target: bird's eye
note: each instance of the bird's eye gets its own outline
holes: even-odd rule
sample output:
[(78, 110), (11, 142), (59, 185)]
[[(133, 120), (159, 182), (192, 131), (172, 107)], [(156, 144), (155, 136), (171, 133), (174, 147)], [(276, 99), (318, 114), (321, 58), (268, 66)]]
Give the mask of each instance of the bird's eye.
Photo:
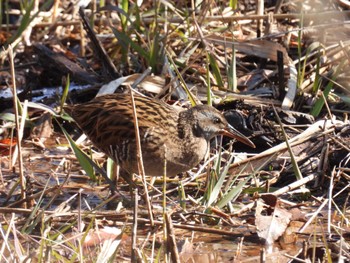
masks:
[(220, 118), (216, 117), (215, 116), (213, 120), (214, 124), (218, 124), (222, 122), (221, 121)]

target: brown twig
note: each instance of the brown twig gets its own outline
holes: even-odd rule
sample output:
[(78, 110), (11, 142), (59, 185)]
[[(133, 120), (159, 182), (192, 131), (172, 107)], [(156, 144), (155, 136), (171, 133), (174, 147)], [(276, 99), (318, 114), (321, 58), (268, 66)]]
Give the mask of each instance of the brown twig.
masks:
[(149, 218), (152, 226), (154, 225), (153, 222), (153, 217), (152, 210), (149, 197), (145, 175), (144, 167), (142, 157), (142, 152), (140, 139), (139, 128), (137, 118), (137, 113), (134, 99), (133, 94), (133, 92), (130, 86), (129, 86), (133, 116), (134, 120), (135, 133), (137, 150), (137, 154), (138, 170), (140, 175), (141, 175), (143, 187), (144, 189), (144, 196), (147, 208), (149, 214)]
[(167, 236), (167, 251), (170, 252), (172, 262), (176, 263), (180, 262), (180, 259), (178, 250), (176, 242), (174, 230), (172, 222), (171, 217), (167, 212), (165, 215), (166, 228)]
[(138, 219), (138, 191), (136, 187), (134, 190), (133, 198), (134, 198), (133, 217), (132, 237), (131, 254), (131, 262), (136, 262), (137, 260), (137, 231), (138, 223), (137, 225)]
[[(17, 133), (18, 140), (17, 144), (18, 154), (18, 161), (20, 177), (21, 197), (22, 200), (26, 199), (26, 179), (24, 175), (23, 168), (23, 160), (21, 144), (22, 138), (22, 134), (20, 131), (19, 117), (18, 106), (18, 99), (17, 95), (16, 82), (14, 66), (14, 59), (12, 45), (9, 45), (9, 59), (11, 70), (12, 83), (13, 105), (15, 113), (15, 122)], [(26, 208), (26, 203), (24, 203), (24, 208)]]

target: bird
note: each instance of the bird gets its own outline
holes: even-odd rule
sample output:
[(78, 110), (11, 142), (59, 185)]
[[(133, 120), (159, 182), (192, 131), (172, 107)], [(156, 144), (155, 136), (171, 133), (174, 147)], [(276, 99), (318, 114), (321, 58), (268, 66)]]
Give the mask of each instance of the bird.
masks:
[[(163, 176), (166, 166), (166, 176), (173, 177), (181, 173), (188, 171), (199, 164), (204, 158), (210, 146), (210, 140), (218, 135), (224, 135), (235, 139), (251, 147), (255, 147), (253, 142), (230, 125), (219, 111), (212, 106), (204, 105), (199, 105), (186, 109), (168, 104), (160, 100), (138, 94), (134, 94), (134, 101), (138, 124), (141, 149), (145, 175), (154, 176)], [(65, 110), (73, 119), (94, 145), (112, 159), (124, 170), (130, 175), (139, 173), (134, 118), (131, 97), (130, 93), (116, 93), (99, 96), (86, 103), (66, 106)]]

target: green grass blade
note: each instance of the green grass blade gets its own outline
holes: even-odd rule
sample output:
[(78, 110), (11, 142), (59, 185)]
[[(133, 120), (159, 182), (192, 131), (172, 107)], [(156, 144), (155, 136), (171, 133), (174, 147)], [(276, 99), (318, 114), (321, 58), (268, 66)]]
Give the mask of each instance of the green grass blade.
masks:
[(302, 82), (303, 81), (301, 76), (302, 74), (301, 58), (302, 56), (302, 33), (303, 27), (304, 15), (302, 11), (299, 24), (298, 37), (298, 43), (297, 47), (298, 53), (298, 72), (297, 79), (298, 87), (300, 87), (300, 85)]
[(215, 59), (213, 55), (209, 53), (209, 58), (211, 69), (216, 80), (217, 84), (220, 88), (224, 87), (223, 81), (222, 78), (219, 67), (216, 60)]
[[(231, 189), (230, 191), (226, 192), (222, 198), (217, 202), (216, 206), (220, 208), (224, 207), (224, 206), (238, 198), (239, 194), (244, 190), (243, 187), (248, 183), (250, 179), (254, 177), (256, 173), (262, 169), (272, 160), (276, 159), (277, 154), (273, 154), (258, 167), (254, 169), (253, 174), (249, 176), (245, 180), (241, 182), (236, 186), (233, 185), (235, 181), (234, 179), (229, 188), (227, 189)], [(241, 171), (243, 171), (246, 169), (246, 165), (249, 165), (249, 163), (242, 167)]]
[(66, 84), (63, 90), (63, 91), (60, 103), (61, 103), (60, 106), (60, 113), (62, 113), (63, 107), (65, 103), (69, 92), (70, 82), (70, 75), (68, 74), (66, 79), (66, 83), (64, 84)]
[(227, 203), (237, 198), (242, 191), (243, 188), (252, 177), (252, 174), (245, 179), (245, 180), (241, 182), (235, 187), (225, 195), (220, 200), (216, 205), (218, 208), (222, 208), (227, 205)]
[[(122, 0), (121, 7), (123, 11), (127, 14), (129, 9), (129, 1), (127, 0)], [(127, 22), (128, 20), (126, 16), (122, 15), (121, 16), (121, 24), (124, 32), (126, 32), (127, 26)]]
[(190, 101), (192, 106), (193, 106), (197, 105), (196, 101), (186, 84), (186, 83), (175, 64), (169, 52), (166, 49), (166, 52), (168, 59), (173, 67), (173, 68), (176, 73), (177, 77), (178, 77), (183, 88), (186, 92)]
[(45, 2), (39, 10), (32, 16), (30, 16), (31, 14), (32, 9), (33, 11), (35, 1), (33, 0), (31, 1), (30, 1), (26, 9), (25, 13), (15, 34), (10, 38), (6, 41), (6, 46), (12, 43), (18, 38), (22, 36), (22, 34), (27, 28), (32, 21), (38, 16), (42, 9), (43, 10), (44, 10), (52, 4), (53, 0), (51, 0), (45, 1)]
[(112, 30), (114, 34), (120, 43), (121, 46), (126, 49), (128, 48), (128, 45), (130, 45), (137, 53), (148, 61), (150, 61), (150, 56), (142, 47), (138, 45), (128, 36), (124, 33), (119, 32), (117, 29), (113, 28), (112, 29)]
[(60, 125), (60, 127), (65, 136), (69, 142), (71, 148), (75, 154), (81, 166), (90, 178), (94, 180), (96, 179), (94, 171), (94, 168), (89, 160), (93, 161), (88, 157), (86, 153), (81, 150), (76, 144), (65, 129)]
[(290, 155), (291, 161), (293, 168), (293, 170), (297, 180), (301, 180), (303, 177), (300, 169), (296, 160), (295, 156), (289, 143), (288, 138), (282, 123), (280, 118), (274, 106), (273, 109), (277, 120), (281, 128), (282, 133), (286, 143), (288, 151)]
[(331, 81), (329, 81), (325, 89), (324, 88), (323, 95), (325, 96), (322, 96), (317, 100), (312, 109), (310, 113), (315, 117), (319, 115), (325, 103), (324, 98), (327, 98), (334, 85), (334, 82), (335, 80), (338, 76), (343, 68), (344, 65), (346, 60), (342, 60), (342, 62), (337, 66), (333, 75), (331, 79)]
[(158, 65), (163, 65), (164, 57), (164, 50), (163, 46), (165, 45), (160, 45), (160, 38), (159, 33), (156, 33), (152, 41), (151, 42), (151, 46), (149, 56), (149, 64), (148, 64), (152, 69), (153, 73), (159, 73), (161, 72), (157, 72), (161, 70)]
[(321, 81), (320, 74), (321, 58), (321, 52), (318, 52), (316, 61), (315, 78), (313, 85), (312, 92), (313, 94), (317, 94), (318, 89), (319, 91)]
[(210, 72), (210, 67), (209, 69), (210, 60), (208, 52), (207, 54), (207, 69), (206, 73), (207, 87), (207, 104), (210, 106), (212, 106), (212, 102), (211, 89)]
[(341, 94), (337, 94), (340, 99), (346, 104), (349, 106), (350, 106), (350, 97), (348, 96), (343, 95)]
[(225, 178), (226, 176), (231, 163), (232, 163), (234, 156), (233, 154), (232, 154), (224, 169), (220, 175), (219, 179), (213, 189), (210, 196), (208, 202), (207, 207), (211, 206), (218, 197), (225, 181)]
[(232, 9), (237, 9), (237, 2), (239, 1), (235, 0), (230, 0), (229, 5)]

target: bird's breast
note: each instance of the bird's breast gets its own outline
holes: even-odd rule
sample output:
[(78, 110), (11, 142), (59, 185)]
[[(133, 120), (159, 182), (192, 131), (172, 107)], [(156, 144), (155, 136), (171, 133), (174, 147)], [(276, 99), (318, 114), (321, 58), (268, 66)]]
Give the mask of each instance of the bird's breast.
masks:
[(167, 162), (167, 168), (169, 172), (175, 174), (187, 171), (197, 165), (205, 156), (207, 152), (208, 148), (208, 144), (206, 140), (199, 138), (195, 139), (197, 140), (190, 142), (192, 143), (181, 141), (168, 142), (166, 145), (166, 150), (165, 155)]

